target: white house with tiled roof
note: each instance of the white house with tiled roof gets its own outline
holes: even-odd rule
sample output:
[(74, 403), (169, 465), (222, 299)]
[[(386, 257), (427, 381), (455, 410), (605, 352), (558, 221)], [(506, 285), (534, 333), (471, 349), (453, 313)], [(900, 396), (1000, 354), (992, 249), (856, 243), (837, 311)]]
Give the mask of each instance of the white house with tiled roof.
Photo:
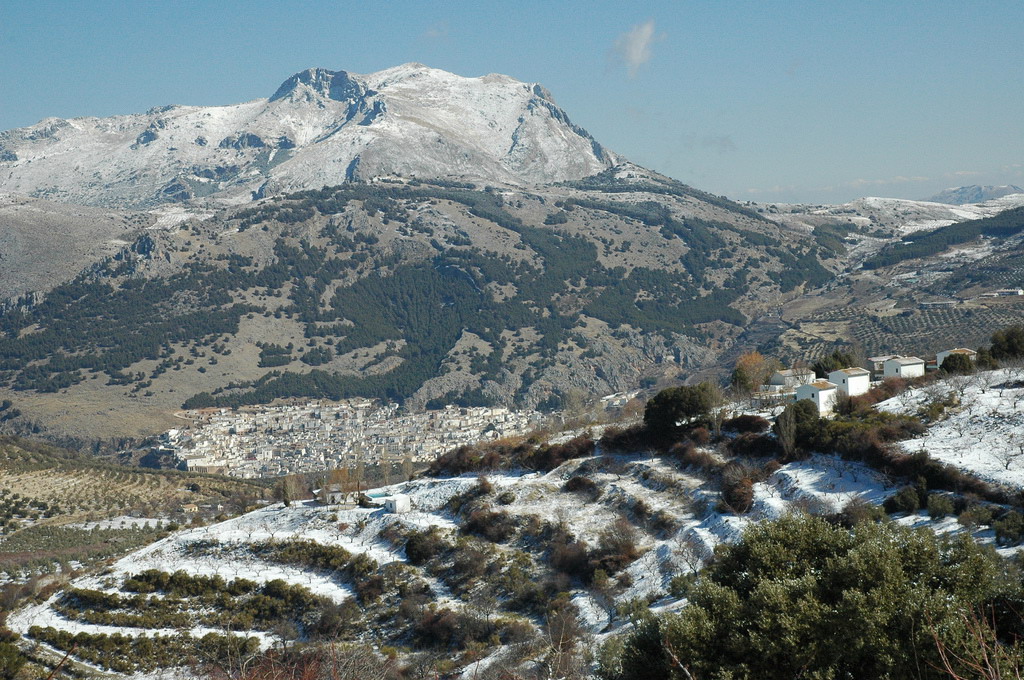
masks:
[(977, 360), (977, 352), (967, 348), (957, 348), (949, 350), (945, 350), (937, 353), (936, 358), (937, 367), (941, 368), (943, 361), (949, 356), (958, 354), (967, 356), (972, 362)]
[(820, 415), (826, 415), (832, 412), (836, 403), (837, 395), (837, 385), (827, 380), (816, 380), (808, 384), (798, 386), (796, 390), (795, 399), (797, 401), (807, 399), (813, 402), (817, 407)]
[(792, 368), (773, 372), (768, 385), (785, 388), (794, 388), (800, 385), (810, 383), (816, 378), (813, 370), (806, 368)]
[(925, 362), (921, 358), (910, 356), (895, 356), (884, 362), (884, 378), (897, 377), (907, 379), (923, 376), (925, 372)]
[(870, 372), (860, 367), (851, 367), (832, 371), (828, 376), (828, 381), (836, 385), (838, 390), (839, 394), (850, 397), (857, 396), (866, 393), (870, 388)]

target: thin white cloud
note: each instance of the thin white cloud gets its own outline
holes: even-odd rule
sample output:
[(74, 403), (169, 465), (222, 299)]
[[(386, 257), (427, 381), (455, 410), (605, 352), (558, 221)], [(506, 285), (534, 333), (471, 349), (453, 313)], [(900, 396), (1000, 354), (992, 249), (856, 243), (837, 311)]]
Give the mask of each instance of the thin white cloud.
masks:
[(441, 21), (429, 26), (424, 33), (424, 37), (430, 40), (444, 40), (448, 38), (450, 33), (449, 25), (447, 21)]
[(857, 188), (867, 186), (873, 186), (895, 184), (900, 184), (929, 181), (930, 178), (922, 176), (896, 176), (885, 179), (866, 179), (860, 178), (848, 183), (848, 186)]
[(785, 192), (789, 192), (797, 190), (796, 185), (776, 185), (771, 187), (760, 189), (762, 188), (748, 188), (746, 192), (753, 195), (769, 193), (773, 194), (777, 194)]
[(724, 154), (736, 150), (737, 148), (735, 143), (731, 136), (727, 135), (709, 135), (703, 137), (700, 142), (702, 148), (716, 151), (720, 154)]
[(958, 177), (969, 176), (975, 176), (981, 174), (981, 173), (977, 171), (963, 170), (959, 170), (961, 171), (956, 171), (951, 174)]
[(614, 60), (626, 66), (630, 77), (635, 77), (640, 67), (651, 59), (653, 43), (664, 38), (664, 34), (655, 34), (655, 23), (653, 19), (635, 26), (617, 38), (610, 53)]

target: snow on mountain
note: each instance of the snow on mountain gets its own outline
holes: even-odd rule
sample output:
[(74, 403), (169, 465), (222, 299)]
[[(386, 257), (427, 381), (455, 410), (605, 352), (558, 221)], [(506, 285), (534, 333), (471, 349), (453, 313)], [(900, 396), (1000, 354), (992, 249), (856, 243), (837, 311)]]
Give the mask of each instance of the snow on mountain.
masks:
[(387, 175), (460, 178), (468, 181), (530, 185), (582, 178), (614, 165), (618, 159), (572, 122), (544, 87), (497, 74), (468, 78), (413, 63), (366, 75), (312, 68), (288, 78), (270, 98), (219, 107), (163, 106), (144, 113), (103, 118), (46, 119), (32, 126), (0, 133), (0, 190), (69, 202), (126, 207), (141, 207), (208, 196), (241, 202), (270, 193), (312, 188)]
[(974, 185), (947, 188), (926, 200), (927, 201), (957, 205), (972, 203), (977, 203), (1015, 194), (1024, 194), (1024, 189), (1014, 185), (986, 186)]
[(991, 217), (1011, 208), (1024, 206), (1024, 193), (1016, 193), (972, 204), (953, 205), (944, 203), (895, 198), (865, 197), (843, 204), (833, 205), (789, 204), (769, 204), (767, 214), (778, 221), (809, 230), (820, 224), (846, 222), (863, 229), (880, 230), (897, 237), (917, 231), (937, 228), (963, 221)]
[[(624, 622), (614, 605), (648, 597), (661, 610), (681, 605), (666, 593), (672, 576), (695, 569), (720, 543), (737, 541), (748, 524), (802, 508), (831, 514), (856, 497), (877, 504), (896, 491), (880, 474), (861, 465), (823, 456), (785, 465), (755, 489), (755, 510), (743, 517), (712, 510), (717, 496), (706, 481), (686, 473), (665, 460), (642, 455), (573, 459), (550, 473), (496, 473), (488, 477), (496, 495), (504, 498), (501, 507), (524, 526), (532, 518), (564, 522), (573, 535), (592, 544), (630, 506), (642, 500), (649, 512), (671, 517), (676, 528), (661, 535), (655, 531), (641, 533), (642, 557), (625, 569), (630, 585), (612, 599), (599, 598), (585, 588), (573, 587), (571, 597), (585, 625), (593, 634), (621, 628)], [(265, 541), (311, 540), (322, 545), (340, 546), (352, 554), (364, 554), (381, 565), (404, 563), (429, 584), (436, 604), (457, 608), (469, 606), (449, 589), (444, 579), (408, 565), (404, 548), (382, 538), (392, 528), (421, 530), (434, 527), (453, 538), (459, 535), (459, 523), (446, 506), (451, 498), (479, 484), (474, 477), (419, 479), (376, 491), (384, 494), (403, 493), (412, 499), (413, 512), (395, 515), (376, 508), (325, 507), (313, 501), (299, 502), (287, 508), (277, 503), (219, 523), (180, 531), (119, 560), (100, 573), (80, 576), (72, 586), (118, 594), (125, 578), (147, 569), (179, 570), (191, 575), (218, 575), (227, 581), (243, 578), (262, 584), (278, 578), (340, 603), (354, 596), (351, 585), (337, 574), (268, 562), (250, 552), (253, 545)], [(55, 610), (59, 594), (42, 603), (30, 605), (10, 615), (7, 625), (25, 636), (32, 626), (48, 626), (74, 633), (119, 633), (130, 636), (168, 634), (168, 629), (101, 625), (67, 618)], [(566, 478), (585, 474), (604, 492), (596, 503), (562, 489)], [(274, 635), (245, 630), (242, 635), (258, 637), (264, 648), (275, 641)], [(198, 638), (211, 630), (199, 625), (186, 633)]]

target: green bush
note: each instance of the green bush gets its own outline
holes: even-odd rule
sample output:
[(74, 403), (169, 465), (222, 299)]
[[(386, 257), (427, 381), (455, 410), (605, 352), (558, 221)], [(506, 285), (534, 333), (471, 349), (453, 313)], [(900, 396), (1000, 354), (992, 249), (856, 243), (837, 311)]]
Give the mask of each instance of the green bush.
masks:
[(644, 423), (655, 437), (670, 437), (677, 432), (680, 426), (707, 415), (715, 404), (718, 397), (716, 389), (709, 383), (703, 382), (695, 386), (686, 385), (664, 389), (647, 402), (644, 414)]
[(949, 496), (942, 494), (929, 494), (927, 500), (927, 509), (930, 517), (934, 519), (940, 519), (954, 513), (954, 506), (953, 501)]
[(958, 522), (968, 527), (975, 527), (985, 525), (992, 525), (993, 513), (991, 507), (981, 504), (976, 503), (966, 507), (960, 514), (958, 518)]
[[(871, 678), (947, 679), (935, 640), (952, 646), (970, 643), (964, 612), (999, 597), (1019, 602), (1020, 585), (1002, 577), (1003, 564), (993, 550), (979, 546), (967, 535), (944, 540), (927, 531), (914, 531), (892, 523), (863, 523), (850, 530), (811, 516), (794, 516), (750, 526), (740, 543), (723, 548), (715, 561), (687, 591), (690, 603), (681, 613), (640, 620), (619, 651), (601, 652), (600, 676), (605, 680), (709, 678), (741, 680)], [(978, 677), (962, 668), (958, 657), (952, 660), (961, 677)]]
[(918, 493), (914, 487), (908, 486), (902, 488), (894, 495), (885, 500), (884, 507), (889, 514), (898, 513), (915, 513), (920, 507), (920, 501)]
[(998, 520), (994, 521), (992, 526), (996, 534), (997, 541), (1002, 544), (1019, 544), (1024, 536), (1024, 519), (1019, 512), (1011, 511)]

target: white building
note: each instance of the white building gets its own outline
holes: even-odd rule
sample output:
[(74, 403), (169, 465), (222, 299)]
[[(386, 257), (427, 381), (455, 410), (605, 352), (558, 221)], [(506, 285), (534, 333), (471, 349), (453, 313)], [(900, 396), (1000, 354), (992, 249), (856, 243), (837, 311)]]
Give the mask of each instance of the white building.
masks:
[(800, 385), (807, 384), (811, 382), (816, 378), (813, 370), (805, 368), (794, 368), (777, 371), (773, 373), (769, 381), (769, 385), (787, 388), (794, 388)]
[(335, 505), (346, 504), (354, 502), (355, 493), (344, 491), (341, 485), (333, 484), (326, 487), (321, 494), (324, 503), (328, 505)]
[(923, 376), (925, 372), (925, 362), (921, 359), (916, 357), (895, 356), (884, 362), (884, 377), (898, 377), (908, 379)]
[(860, 367), (852, 367), (832, 371), (828, 376), (828, 381), (835, 384), (837, 387), (839, 394), (850, 397), (857, 396), (866, 393), (870, 388), (870, 372)]
[(385, 499), (384, 505), (386, 512), (397, 514), (411, 512), (411, 500), (410, 496), (403, 494), (398, 494)]
[(893, 358), (896, 355), (878, 355), (880, 356), (869, 357), (868, 361), (871, 365), (871, 372), (876, 378), (882, 375), (884, 371), (884, 366), (885, 362)]
[(796, 390), (795, 400), (800, 401), (806, 399), (812, 401), (818, 409), (820, 415), (825, 415), (829, 414), (833, 411), (837, 397), (837, 385), (826, 380), (816, 380), (808, 384), (798, 386)]
[(941, 368), (943, 361), (949, 356), (959, 354), (967, 356), (973, 363), (977, 358), (977, 352), (967, 348), (956, 348), (949, 350), (945, 350), (937, 353), (936, 358), (937, 367)]

